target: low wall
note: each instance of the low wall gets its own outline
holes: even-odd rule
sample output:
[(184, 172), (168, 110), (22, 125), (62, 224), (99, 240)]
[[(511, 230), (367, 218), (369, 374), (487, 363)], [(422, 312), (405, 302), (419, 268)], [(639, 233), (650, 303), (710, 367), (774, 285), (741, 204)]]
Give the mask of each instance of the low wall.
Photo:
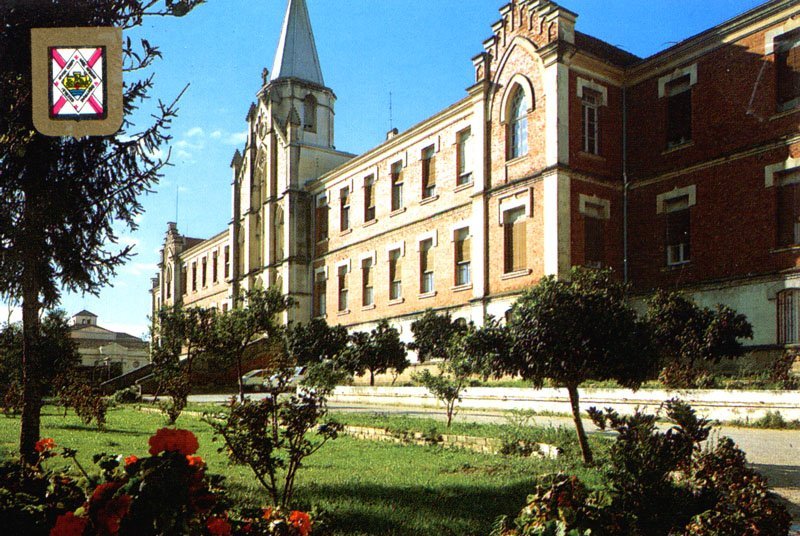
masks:
[[(662, 403), (672, 398), (679, 398), (691, 404), (702, 417), (725, 421), (760, 418), (769, 411), (778, 412), (787, 420), (800, 419), (800, 391), (687, 390), (683, 391), (649, 390), (643, 389), (635, 392), (624, 389), (580, 389), (581, 406), (584, 410), (592, 406), (600, 408), (611, 407), (623, 414), (633, 413), (637, 407), (654, 413)], [(467, 389), (464, 393), (459, 408), (463, 410), (486, 410), (491, 411), (526, 410), (567, 414), (571, 412), (567, 391), (563, 389), (549, 388), (538, 390), (527, 388), (501, 388), (477, 387)], [(427, 407), (443, 407), (424, 387), (376, 387), (344, 386), (336, 389), (328, 401), (338, 404), (367, 404), (387, 406)]]

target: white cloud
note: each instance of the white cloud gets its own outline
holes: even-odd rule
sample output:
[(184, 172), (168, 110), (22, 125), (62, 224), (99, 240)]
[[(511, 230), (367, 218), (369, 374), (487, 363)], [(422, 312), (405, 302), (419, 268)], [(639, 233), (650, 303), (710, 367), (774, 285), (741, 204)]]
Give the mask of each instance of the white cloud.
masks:
[(223, 133), (221, 130), (214, 130), (210, 135), (211, 138), (214, 139), (219, 139), (222, 137)]
[(188, 192), (192, 190), (191, 189), (187, 187), (183, 186), (179, 186), (178, 189), (179, 192), (182, 193)]
[(146, 275), (153, 276), (158, 271), (158, 267), (156, 263), (134, 262), (128, 262), (122, 270), (127, 274), (138, 277)]
[(187, 137), (203, 137), (205, 133), (203, 128), (199, 127), (192, 127), (187, 133)]
[(183, 160), (191, 160), (192, 158), (192, 154), (182, 149), (177, 152), (177, 157)]
[(248, 133), (246, 129), (244, 131), (236, 133), (232, 133), (228, 135), (225, 141), (226, 144), (238, 146), (246, 142)]

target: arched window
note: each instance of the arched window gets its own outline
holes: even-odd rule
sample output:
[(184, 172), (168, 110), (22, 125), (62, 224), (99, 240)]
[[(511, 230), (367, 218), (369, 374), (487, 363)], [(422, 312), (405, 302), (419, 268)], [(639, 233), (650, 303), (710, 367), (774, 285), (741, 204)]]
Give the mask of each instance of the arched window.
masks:
[(275, 210), (273, 229), (273, 257), (272, 262), (281, 261), (284, 257), (284, 216), (282, 207), (276, 205)]
[(517, 158), (528, 153), (528, 128), (527, 111), (524, 90), (520, 87), (518, 87), (511, 102), (509, 118), (509, 159)]
[(305, 130), (313, 132), (316, 132), (317, 106), (317, 101), (313, 95), (309, 94), (304, 98), (303, 111), (303, 125)]

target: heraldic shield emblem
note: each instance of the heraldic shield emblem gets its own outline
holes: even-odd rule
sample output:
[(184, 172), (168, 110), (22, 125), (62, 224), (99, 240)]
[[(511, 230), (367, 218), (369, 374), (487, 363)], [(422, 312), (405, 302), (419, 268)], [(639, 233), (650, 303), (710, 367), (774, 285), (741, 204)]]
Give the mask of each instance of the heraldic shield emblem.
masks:
[(31, 30), (32, 87), (33, 103), (33, 124), (38, 131), (48, 136), (69, 136), (76, 137), (115, 134), (121, 126), (123, 113), (122, 92), (122, 29), (110, 27), (37, 28)]
[(91, 48), (49, 47), (51, 63), (50, 68), (50, 117), (56, 119), (102, 119), (106, 117), (106, 74), (105, 47)]

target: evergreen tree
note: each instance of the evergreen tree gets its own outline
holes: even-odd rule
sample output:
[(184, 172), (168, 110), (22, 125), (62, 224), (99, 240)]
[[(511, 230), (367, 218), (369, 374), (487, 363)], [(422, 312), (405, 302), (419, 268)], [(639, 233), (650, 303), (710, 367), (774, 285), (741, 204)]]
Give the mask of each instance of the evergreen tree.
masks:
[(42, 355), (36, 344), (41, 308), (56, 305), (63, 289), (93, 293), (109, 282), (117, 267), (131, 257), (131, 247), (115, 248), (119, 228), (135, 229), (142, 206), (138, 197), (156, 184), (167, 161), (159, 157), (157, 149), (170, 139), (167, 131), (176, 112), (176, 105), (160, 103), (149, 125), (135, 125), (130, 116), (153, 89), (153, 76), (138, 79), (136, 72), (149, 67), (160, 55), (159, 50), (144, 39), (136, 45), (128, 39), (123, 46), (124, 89), (124, 119), (121, 131), (114, 136), (75, 138), (46, 137), (35, 131), (32, 124), (30, 28), (112, 26), (128, 29), (141, 25), (146, 16), (182, 16), (203, 0), (96, 0), (78, 3), (72, 0), (11, 0), (0, 3), (0, 151), (0, 271), (0, 294), (5, 299), (22, 305), (24, 403), (20, 436), (20, 453), (29, 463), (36, 460), (35, 446), (40, 430)]

